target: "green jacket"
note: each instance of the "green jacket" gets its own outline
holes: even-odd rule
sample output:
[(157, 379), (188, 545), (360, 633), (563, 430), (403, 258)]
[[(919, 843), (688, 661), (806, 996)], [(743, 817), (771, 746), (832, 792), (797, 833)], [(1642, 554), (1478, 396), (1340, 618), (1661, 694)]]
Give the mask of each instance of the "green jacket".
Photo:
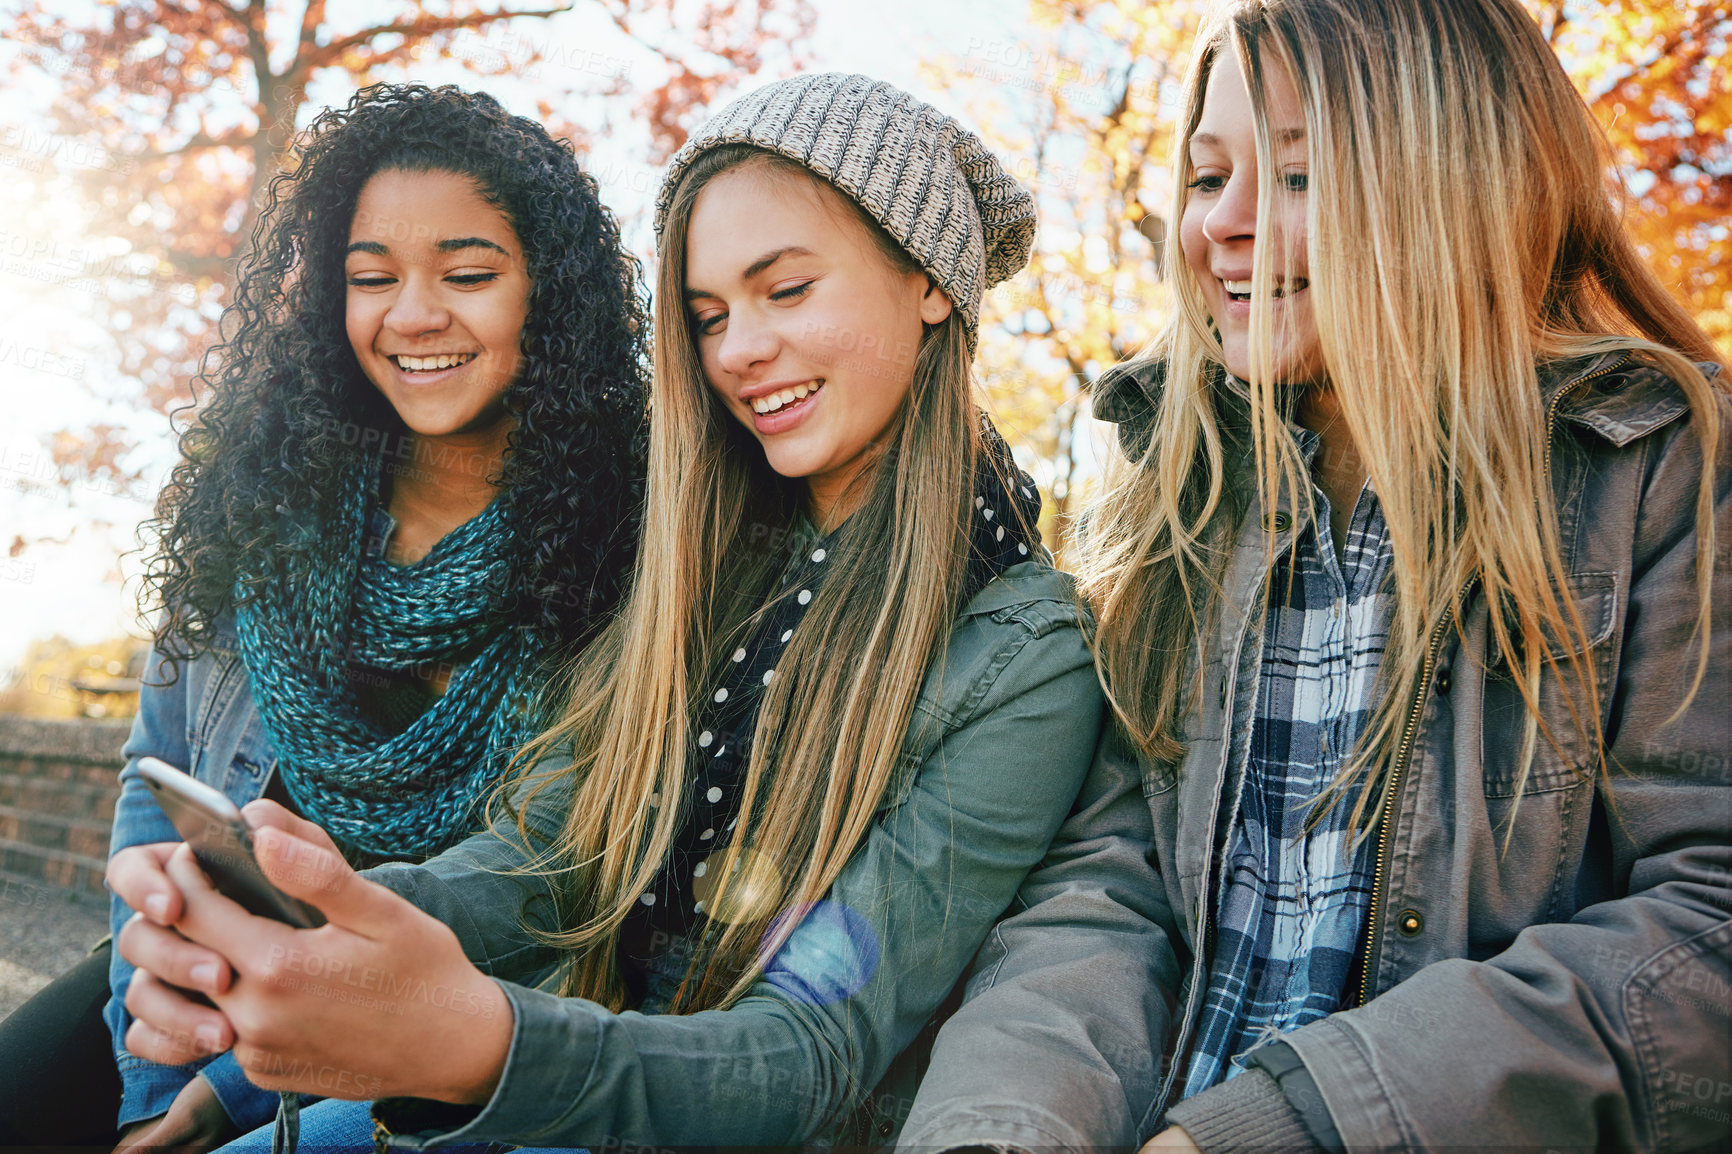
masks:
[[(1102, 700), (1070, 579), (1044, 563), (1016, 565), (983, 589), (962, 611), (941, 658), (929, 669), (905, 743), (901, 770), (889, 789), (876, 824), (829, 893), (827, 917), (810, 917), (771, 961), (749, 995), (727, 1010), (672, 1016), (609, 1012), (593, 1003), (529, 988), (556, 958), (524, 931), (518, 912), (548, 929), (551, 905), (538, 879), (501, 874), (524, 858), (514, 841), (481, 834), (422, 866), (388, 865), (369, 873), (454, 929), (472, 961), (502, 984), (516, 1015), (509, 1057), (496, 1094), (476, 1118), (439, 1141), (494, 1139), (522, 1145), (785, 1145), (817, 1140), (853, 1145), (892, 1140), (906, 1116), (940, 1008), (1062, 823), (1084, 779), (1101, 721)], [(549, 789), (529, 818), (533, 827), (550, 833), (563, 818), (562, 805)]]

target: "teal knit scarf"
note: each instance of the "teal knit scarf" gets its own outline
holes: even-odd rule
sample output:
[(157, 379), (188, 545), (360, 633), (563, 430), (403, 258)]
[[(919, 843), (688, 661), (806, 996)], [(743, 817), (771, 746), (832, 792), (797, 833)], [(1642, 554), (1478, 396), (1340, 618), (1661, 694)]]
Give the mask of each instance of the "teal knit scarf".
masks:
[[(512, 573), (508, 517), (500, 500), (449, 534), (415, 565), (396, 567), (366, 545), (368, 515), (379, 495), (380, 462), (377, 456), (356, 471), (345, 493), (342, 522), (309, 534), (283, 533), (301, 545), (274, 551), (288, 561), (246, 576), (237, 591), (236, 629), (255, 702), (278, 759), (278, 771), (296, 805), (346, 850), (388, 857), (426, 857), (452, 846), (473, 828), (478, 803), (502, 773), (514, 749), (531, 736), (529, 698), (539, 679), (535, 641), (502, 609)], [(443, 696), (399, 734), (390, 734), (363, 712), (353, 686), (357, 668), (402, 671), (473, 652), (453, 673)]]

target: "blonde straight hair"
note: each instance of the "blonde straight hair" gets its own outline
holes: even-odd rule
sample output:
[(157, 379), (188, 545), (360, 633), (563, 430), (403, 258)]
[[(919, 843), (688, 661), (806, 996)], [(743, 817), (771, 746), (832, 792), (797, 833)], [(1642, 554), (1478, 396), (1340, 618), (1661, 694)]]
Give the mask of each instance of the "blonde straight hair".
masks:
[[(655, 305), (656, 338), (643, 538), (633, 584), (620, 614), (564, 680), (569, 703), (560, 722), (525, 750), (522, 763), (569, 751), (573, 803), (562, 833), (539, 865), (557, 878), (562, 930), (549, 938), (569, 953), (562, 991), (620, 1010), (626, 999), (615, 957), (621, 924), (665, 863), (678, 831), (699, 711), (727, 657), (766, 608), (789, 551), (765, 546), (796, 533), (804, 489), (770, 471), (760, 448), (706, 385), (684, 299), (689, 221), (702, 188), (724, 172), (751, 164), (811, 185), (847, 204), (897, 268), (915, 269), (912, 259), (853, 203), (797, 163), (749, 146), (727, 145), (704, 154), (683, 174), (666, 219)], [(743, 994), (810, 904), (822, 899), (866, 833), (894, 775), (928, 664), (947, 641), (965, 582), (975, 467), (982, 450), (968, 343), (959, 309), (924, 333), (909, 397), (861, 481), (857, 506), (828, 555), (826, 580), (777, 664), (777, 676), (763, 693), (735, 833), (705, 875), (717, 886), (704, 899), (709, 922), (671, 1009), (683, 1013), (729, 1005)]]
[[(1211, 68), (1242, 63), (1255, 112), (1258, 177), (1257, 236), (1269, 237), (1276, 179), (1265, 95), (1271, 69), (1285, 69), (1303, 104), (1309, 161), (1309, 284), (1327, 375), (1387, 522), (1394, 555), (1395, 616), (1381, 666), (1380, 698), (1354, 757), (1311, 818), (1358, 786), (1351, 822), (1364, 831), (1383, 818), (1386, 779), (1437, 638), (1475, 585), (1491, 606), (1496, 649), (1511, 671), (1529, 714), (1517, 796), (1543, 733), (1537, 697), (1543, 668), (1568, 684), (1563, 699), (1581, 735), (1597, 734), (1601, 701), (1587, 663), (1585, 626), (1566, 588), (1549, 467), (1549, 425), (1535, 364), (1622, 349), (1664, 370), (1687, 395), (1706, 466), (1698, 494), (1696, 671), (1680, 714), (1700, 684), (1708, 656), (1714, 538), (1712, 461), (1721, 431), (1713, 384), (1690, 360), (1720, 361), (1710, 341), (1635, 254), (1608, 191), (1606, 141), (1533, 21), (1516, 0), (1240, 0), (1204, 30), (1188, 77), (1176, 148), (1174, 223), (1182, 219), (1194, 175), (1188, 154)], [(1220, 342), (1174, 226), (1165, 253), (1180, 305), (1175, 322), (1138, 364), (1165, 364), (1149, 450), (1136, 461), (1116, 460), (1081, 539), (1080, 585), (1098, 615), (1098, 664), (1118, 721), (1153, 759), (1183, 758), (1182, 721), (1201, 690), (1202, 639), (1217, 610), (1220, 579), (1250, 495), (1235, 490), (1227, 460), (1250, 456), (1261, 506), (1310, 503), (1309, 471), (1287, 426), (1296, 389), (1272, 379), (1274, 245), (1256, 246), (1248, 394), (1228, 382)], [(1547, 638), (1571, 640), (1567, 663), (1552, 655)]]

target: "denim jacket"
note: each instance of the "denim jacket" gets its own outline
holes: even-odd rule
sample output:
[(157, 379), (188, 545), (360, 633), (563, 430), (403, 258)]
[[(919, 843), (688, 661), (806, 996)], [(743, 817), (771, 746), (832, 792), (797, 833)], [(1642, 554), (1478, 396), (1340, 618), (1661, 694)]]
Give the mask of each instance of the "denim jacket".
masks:
[[(256, 709), (231, 622), (223, 620), (209, 651), (173, 670), (153, 651), (149, 659), (137, 715), (122, 753), (125, 761), (111, 835), (110, 855), (125, 847), (181, 839), (137, 774), (137, 762), (150, 755), (193, 775), (242, 805), (261, 796), (276, 766), (276, 757)], [(247, 1081), (231, 1055), (226, 1054), (207, 1064), (168, 1067), (134, 1056), (125, 1048), (124, 1037), (132, 1019), (122, 1002), (134, 968), (115, 950), (110, 963), (111, 996), (104, 1010), (122, 1083), (121, 1126), (163, 1113), (190, 1079), (201, 1072), (237, 1126), (247, 1129), (271, 1120), (279, 1095), (262, 1091)], [(117, 897), (111, 897), (111, 928), (115, 935), (134, 912)]]
[[(477, 835), (422, 866), (389, 864), (367, 873), (452, 927), (472, 961), (500, 982), (513, 1008), (514, 1024), (508, 1059), (493, 1097), (473, 1120), (443, 1135), (405, 1134), (392, 1122), (401, 1099), (375, 1106), (399, 1146), (490, 1139), (540, 1146), (615, 1144), (754, 1146), (821, 1142), (861, 1146), (893, 1140), (912, 1102), (934, 1020), (989, 931), (1064, 820), (1085, 777), (1100, 724), (1102, 700), (1070, 579), (1043, 563), (1015, 565), (966, 604), (945, 650), (928, 670), (894, 780), (873, 827), (827, 896), (824, 915), (807, 917), (743, 999), (728, 1009), (680, 1016), (607, 1011), (593, 1003), (515, 984), (546, 969), (551, 956), (523, 927), (553, 928), (545, 878), (507, 873), (526, 853), (511, 831)], [(549, 833), (562, 822), (567, 801), (548, 788), (525, 815), (531, 829)]]
[[(213, 623), (214, 639), (208, 651), (174, 671), (153, 651), (149, 658), (136, 719), (123, 750), (122, 790), (111, 831), (110, 856), (126, 847), (181, 839), (137, 775), (137, 760), (152, 755), (218, 789), (239, 807), (262, 796), (275, 771), (277, 760), (256, 708), (231, 617)], [(235, 1125), (245, 1131), (269, 1121), (274, 1115), (280, 1096), (253, 1086), (230, 1054), (180, 1067), (163, 1066), (134, 1056), (125, 1048), (124, 1037), (132, 1019), (122, 1002), (134, 968), (113, 951), (110, 966), (111, 997), (104, 1008), (123, 1088), (119, 1126), (162, 1114), (193, 1075), (205, 1078)], [(367, 528), (376, 548), (385, 549), (398, 523), (384, 508), (374, 508)], [(133, 912), (116, 897), (111, 897), (111, 932), (116, 935)]]
[[(1282, 1037), (1316, 1087), (1305, 1103), (1257, 1069), (1186, 1101), (1168, 1115), (1206, 1149), (1294, 1148), (1309, 1139), (1274, 1115), (1310, 1116), (1320, 1104), (1348, 1149), (1537, 1148), (1676, 1150), (1717, 1147), (1732, 1129), (1732, 1049), (1726, 1040), (1732, 979), (1732, 631), (1722, 617), (1732, 603), (1732, 400), (1719, 396), (1713, 622), (1705, 675), (1687, 712), (1673, 718), (1697, 669), (1696, 500), (1704, 463), (1699, 431), (1676, 383), (1625, 355), (1541, 367), (1561, 550), (1604, 711), (1579, 737), (1553, 675), (1541, 677), (1540, 710), (1561, 751), (1542, 737), (1517, 803), (1523, 702), (1494, 646), (1485, 598), (1467, 595), (1459, 629), (1440, 629), (1429, 655), (1405, 750), (1391, 771), (1389, 816), (1377, 831), (1373, 905), (1361, 950), (1363, 985), (1349, 1007)], [(1149, 1135), (1172, 1105), (1171, 1068), (1181, 1068), (1207, 984), (1220, 838), (1232, 820), (1257, 673), (1257, 602), (1268, 562), (1253, 484), (1244, 528), (1224, 579), (1223, 613), (1203, 640), (1201, 688), (1184, 723), (1188, 751), (1178, 764), (1144, 758), (1110, 725), (1076, 811), (975, 964), (966, 1002), (940, 1034), (904, 1140), (910, 1148), (1126, 1149)], [(1137, 396), (1101, 399), (1134, 445)], [(1304, 510), (1287, 509), (1277, 550), (1304, 528)]]

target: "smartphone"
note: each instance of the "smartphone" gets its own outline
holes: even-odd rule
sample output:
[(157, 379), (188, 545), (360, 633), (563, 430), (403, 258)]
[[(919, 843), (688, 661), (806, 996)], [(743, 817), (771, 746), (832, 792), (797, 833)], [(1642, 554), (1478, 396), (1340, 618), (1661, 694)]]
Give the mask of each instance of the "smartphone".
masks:
[(217, 790), (157, 758), (142, 757), (137, 766), (140, 777), (188, 845), (215, 889), (254, 914), (301, 928), (316, 928), (326, 922), (319, 910), (281, 892), (266, 877), (255, 859), (251, 831), (239, 810), (230, 799)]

